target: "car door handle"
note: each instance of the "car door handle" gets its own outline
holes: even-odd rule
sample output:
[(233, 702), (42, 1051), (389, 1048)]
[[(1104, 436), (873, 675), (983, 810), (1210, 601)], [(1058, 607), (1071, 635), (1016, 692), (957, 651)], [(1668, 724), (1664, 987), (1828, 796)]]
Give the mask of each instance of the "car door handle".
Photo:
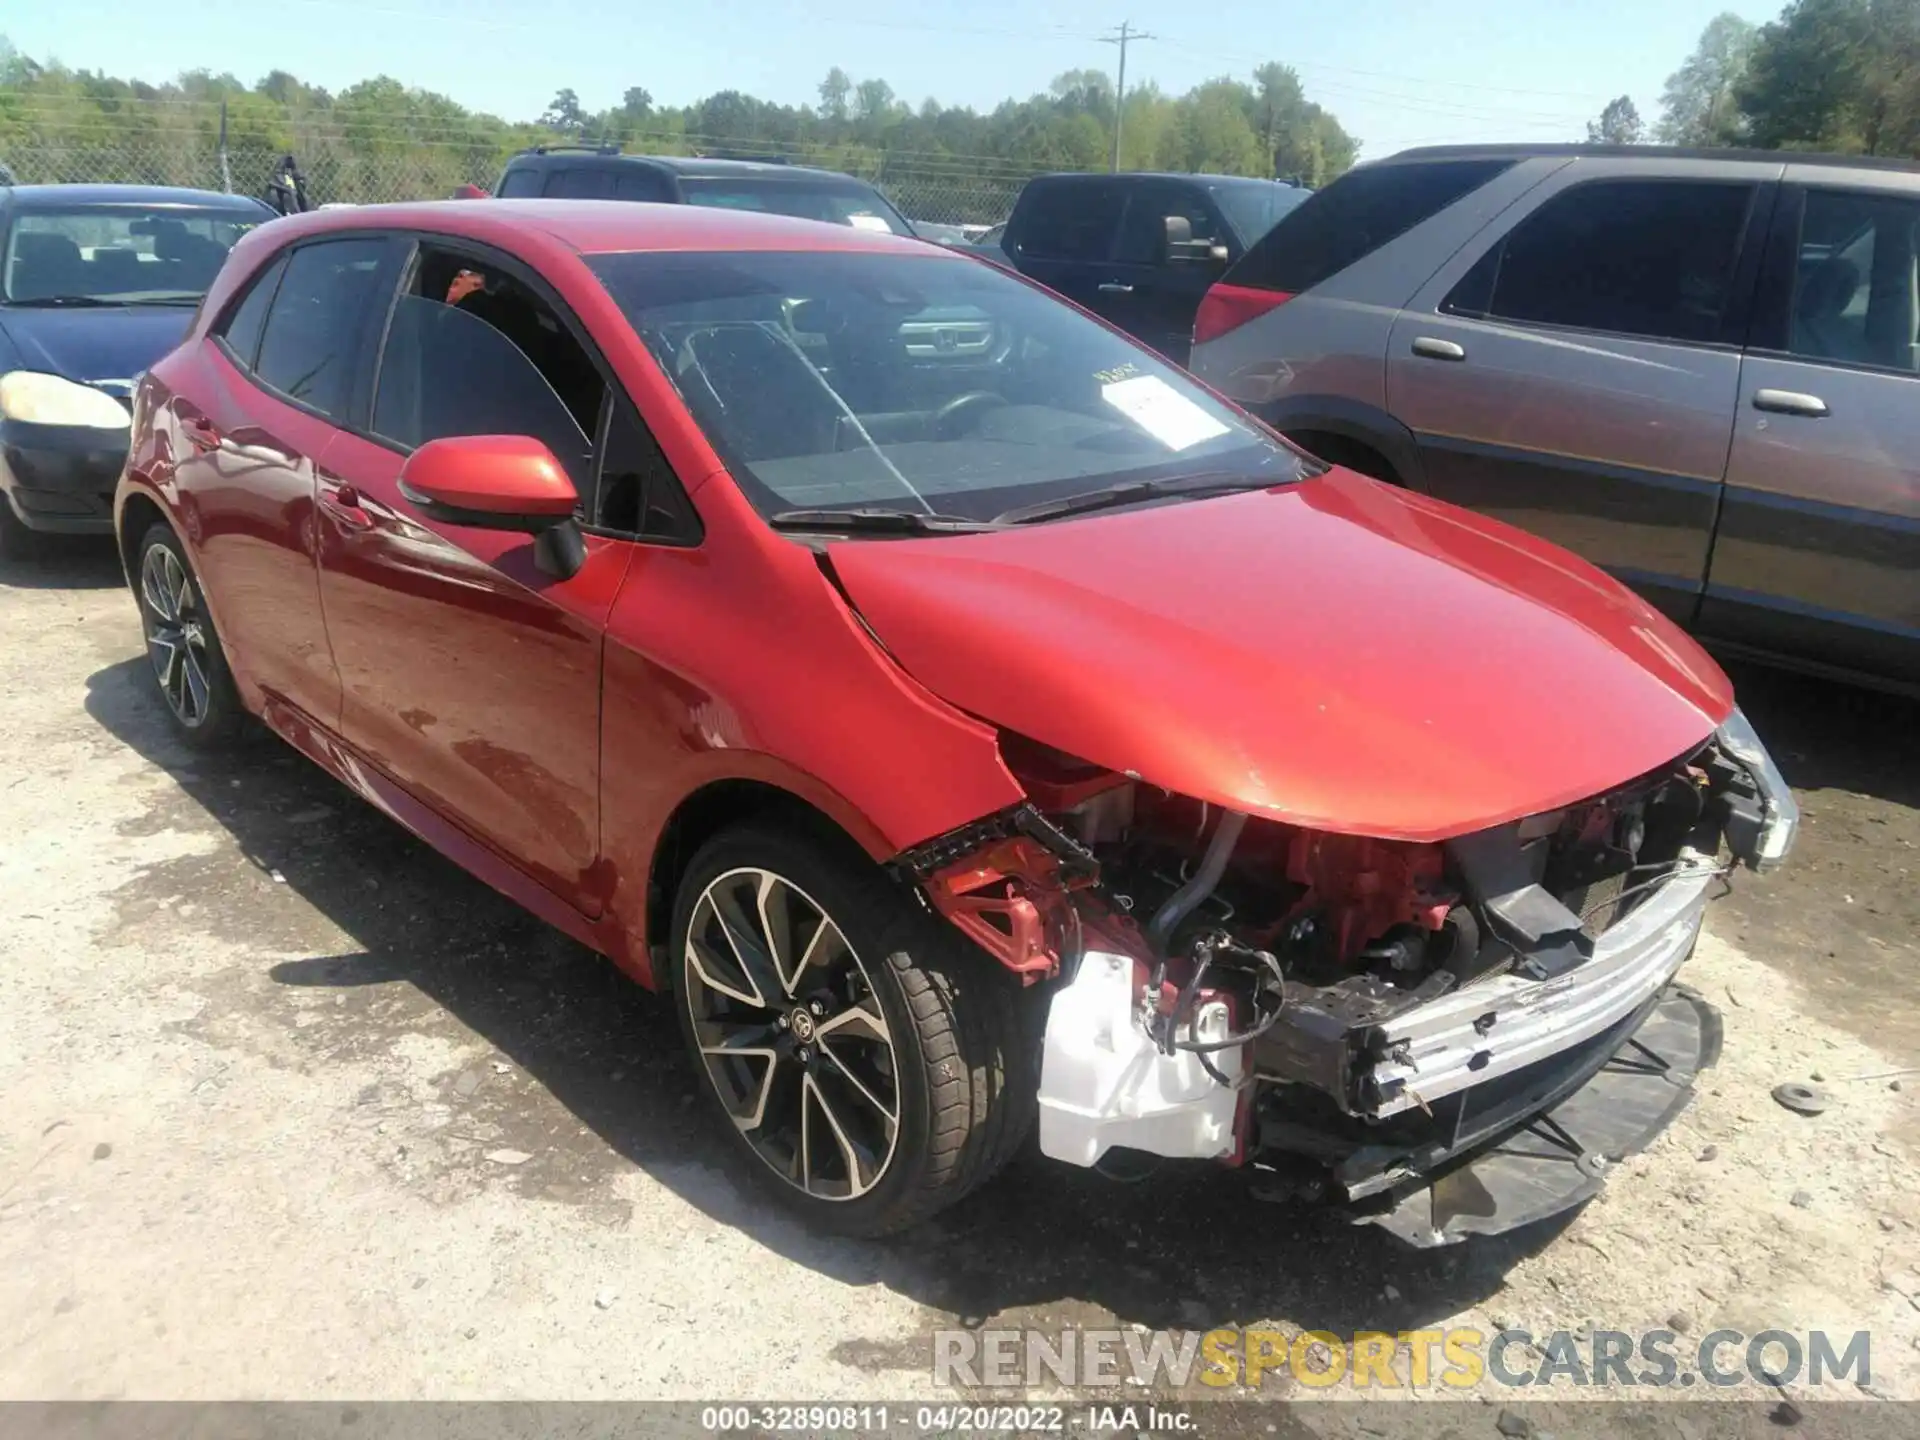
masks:
[(321, 507), (334, 519), (345, 527), (353, 529), (366, 529), (373, 525), (373, 517), (364, 509), (357, 491), (351, 484), (343, 484), (336, 487), (322, 488), (319, 501)]
[(1457, 362), (1467, 359), (1465, 349), (1457, 343), (1430, 337), (1419, 337), (1412, 341), (1411, 348), (1413, 355), (1423, 358)]
[(1131, 294), (1134, 290), (1134, 285), (1118, 282), (1103, 282), (1098, 285), (1099, 292), (1105, 294)]
[(1821, 418), (1830, 415), (1830, 408), (1820, 397), (1810, 394), (1776, 389), (1762, 388), (1753, 393), (1752, 404), (1756, 410), (1812, 418)]
[(188, 441), (197, 451), (210, 452), (219, 448), (222, 442), (221, 433), (211, 421), (203, 416), (194, 416), (183, 419), (183, 427)]

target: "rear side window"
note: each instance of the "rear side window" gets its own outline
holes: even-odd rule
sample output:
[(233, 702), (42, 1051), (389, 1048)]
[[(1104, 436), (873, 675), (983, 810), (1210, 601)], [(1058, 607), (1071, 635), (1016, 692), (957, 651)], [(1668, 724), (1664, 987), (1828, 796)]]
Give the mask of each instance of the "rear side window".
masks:
[(575, 167), (551, 172), (544, 189), (544, 195), (551, 198), (574, 198), (593, 199), (604, 198), (608, 191), (609, 176), (604, 168)]
[(504, 174), (495, 194), (500, 198), (533, 197), (540, 193), (540, 173), (531, 167), (516, 168)]
[(307, 244), (292, 252), (267, 314), (255, 372), (262, 381), (284, 395), (336, 420), (343, 419), (350, 394), (357, 343), (388, 251), (387, 242), (377, 239), (348, 239)]
[(251, 369), (255, 366), (266, 315), (287, 264), (286, 258), (282, 256), (275, 259), (255, 280), (238, 306), (232, 310), (219, 332), (233, 358), (245, 368)]
[(1410, 163), (1358, 168), (1311, 196), (1282, 218), (1228, 274), (1232, 284), (1297, 294), (1325, 281), (1509, 169), (1513, 161), (1485, 159)]
[(1756, 188), (1753, 184), (1662, 180), (1597, 180), (1569, 187), (1542, 204), (1479, 261), (1442, 305), (1449, 312), (1682, 342), (1705, 343), (1719, 340)]
[(1020, 255), (1029, 259), (1074, 261), (1102, 261), (1109, 257), (1126, 203), (1123, 188), (1112, 183), (1080, 183), (1031, 185), (1019, 203), (1013, 229)]
[(1910, 373), (1920, 369), (1920, 202), (1894, 194), (1811, 190), (1806, 193), (1786, 350), (1803, 358), (1882, 367)]

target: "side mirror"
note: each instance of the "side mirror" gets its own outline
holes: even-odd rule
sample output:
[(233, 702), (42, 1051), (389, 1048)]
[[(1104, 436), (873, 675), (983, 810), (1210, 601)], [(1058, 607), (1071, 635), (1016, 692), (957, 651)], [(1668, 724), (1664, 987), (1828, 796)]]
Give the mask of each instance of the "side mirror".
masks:
[(526, 533), (536, 536), (536, 558), (545, 572), (566, 578), (579, 571), (585, 560), (584, 542), (574, 520), (578, 497), (572, 481), (547, 445), (528, 435), (438, 437), (417, 448), (403, 464), (399, 478), (399, 493), (430, 519), (475, 528)]
[(1185, 215), (1171, 216), (1164, 217), (1165, 245), (1165, 258), (1168, 263), (1185, 264), (1224, 263), (1228, 257), (1227, 247), (1223, 244), (1203, 239), (1196, 240), (1193, 235), (1191, 219)]

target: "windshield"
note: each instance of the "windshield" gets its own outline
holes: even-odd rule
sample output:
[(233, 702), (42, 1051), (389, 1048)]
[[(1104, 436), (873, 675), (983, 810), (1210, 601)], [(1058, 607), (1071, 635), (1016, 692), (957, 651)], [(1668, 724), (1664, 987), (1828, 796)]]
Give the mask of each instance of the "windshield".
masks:
[(70, 299), (117, 303), (176, 300), (197, 302), (206, 292), (238, 237), (270, 217), (265, 214), (181, 206), (91, 206), (66, 210), (31, 210), (17, 213), (6, 239), (0, 293), (10, 303)]
[(876, 191), (852, 184), (816, 184), (794, 179), (774, 179), (693, 177), (681, 179), (681, 187), (687, 204), (767, 212), (908, 236), (915, 235), (912, 228)]
[(1215, 199), (1244, 245), (1250, 246), (1268, 232), (1285, 215), (1305, 200), (1312, 192), (1308, 189), (1264, 181), (1216, 183), (1211, 189)]
[(1011, 508), (1136, 480), (1203, 474), (1282, 483), (1307, 473), (1302, 456), (1247, 423), (1170, 366), (1045, 293), (987, 264), (938, 254), (726, 253), (594, 256), (589, 262), (680, 393), (729, 469), (761, 512), (867, 507), (986, 520)]

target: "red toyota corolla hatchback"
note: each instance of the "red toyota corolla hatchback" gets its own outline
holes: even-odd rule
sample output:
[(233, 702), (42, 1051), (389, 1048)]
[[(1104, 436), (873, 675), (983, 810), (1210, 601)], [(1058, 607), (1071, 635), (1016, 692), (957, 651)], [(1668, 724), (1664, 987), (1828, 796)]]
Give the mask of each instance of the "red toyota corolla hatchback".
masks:
[[(238, 244), (184, 343), (143, 378), (115, 514), (161, 698), (188, 743), (225, 742), (249, 715), (488, 883), (672, 999), (696, 1071), (750, 1166), (812, 1220), (858, 1234), (900, 1228), (967, 1193), (1035, 1130), (1048, 1156), (1130, 1177), (1160, 1159), (1212, 1160), (1432, 1245), (1530, 1220), (1591, 1194), (1607, 1162), (1658, 1132), (1718, 1045), (1711, 1014), (1671, 981), (1693, 946), (1710, 884), (1738, 859), (1762, 870), (1786, 854), (1794, 802), (1709, 659), (1662, 617), (1594, 568), (1514, 529), (1314, 462), (1112, 329), (1014, 275), (917, 241), (775, 217), (628, 204), (484, 201), (320, 212), (267, 224)], [(1557, 1137), (1551, 1152), (1501, 1142), (1531, 1126)]]

